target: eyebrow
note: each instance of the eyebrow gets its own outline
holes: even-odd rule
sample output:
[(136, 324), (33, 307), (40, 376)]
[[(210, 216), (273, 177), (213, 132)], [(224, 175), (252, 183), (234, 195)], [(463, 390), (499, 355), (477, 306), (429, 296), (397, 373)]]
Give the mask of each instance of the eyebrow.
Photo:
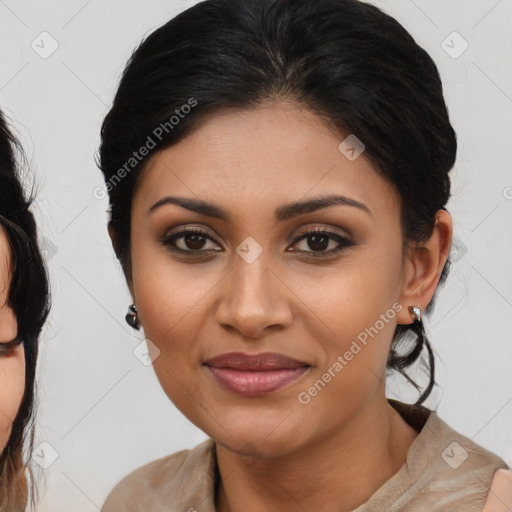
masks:
[[(372, 217), (373, 214), (369, 207), (363, 203), (352, 198), (341, 195), (329, 195), (292, 203), (278, 207), (275, 211), (275, 219), (278, 221), (285, 221), (301, 215), (317, 211), (335, 205), (350, 206), (362, 210)], [(231, 216), (226, 210), (212, 203), (200, 200), (189, 198), (166, 196), (158, 201), (149, 208), (148, 215), (152, 213), (161, 206), (169, 204), (173, 204), (197, 213), (203, 215), (211, 217), (227, 222), (231, 222)]]

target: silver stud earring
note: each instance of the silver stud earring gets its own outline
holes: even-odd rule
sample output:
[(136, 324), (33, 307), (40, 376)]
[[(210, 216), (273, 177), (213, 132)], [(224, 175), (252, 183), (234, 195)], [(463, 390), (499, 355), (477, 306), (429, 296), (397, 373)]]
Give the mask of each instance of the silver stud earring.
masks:
[(419, 307), (415, 306), (409, 306), (409, 310), (413, 316), (414, 321), (420, 323), (421, 321), (421, 310)]
[(138, 318), (138, 311), (135, 305), (131, 304), (129, 307), (129, 310), (125, 317), (126, 322), (133, 328), (137, 330), (141, 329), (140, 328), (140, 324)]

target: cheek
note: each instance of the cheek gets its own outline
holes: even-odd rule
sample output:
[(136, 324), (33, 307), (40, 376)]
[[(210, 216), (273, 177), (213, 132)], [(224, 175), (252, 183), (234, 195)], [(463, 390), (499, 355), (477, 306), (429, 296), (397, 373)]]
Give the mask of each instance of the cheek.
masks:
[(0, 443), (2, 450), (7, 442), (12, 428), (12, 424), (18, 412), (24, 392), (25, 386), (25, 369), (24, 346), (18, 346), (8, 356), (0, 357)]
[(208, 319), (208, 315), (204, 308), (208, 292), (215, 286), (216, 280), (211, 270), (206, 269), (207, 265), (188, 265), (180, 264), (164, 256), (158, 251), (145, 251), (140, 247), (132, 252), (133, 281), (137, 305), (145, 337), (156, 346), (152, 355), (154, 370), (164, 391), (175, 404), (190, 401), (190, 394), (201, 392), (193, 373), (197, 371), (203, 356), (196, 341), (196, 335)]
[(151, 239), (147, 232), (138, 237), (139, 243), (134, 244), (132, 251), (132, 274), (135, 297), (139, 311), (139, 317), (147, 337), (163, 351), (171, 345), (176, 346), (175, 341), (183, 340), (183, 330), (193, 333), (192, 324), (197, 329), (204, 321), (204, 310), (201, 317), (199, 313), (208, 295), (222, 277), (218, 265), (206, 263), (189, 263), (177, 261), (164, 247), (159, 247), (157, 242)]
[(373, 243), (351, 254), (328, 273), (323, 269), (305, 272), (300, 272), (296, 269), (290, 277), (294, 291), (305, 305), (304, 314), (309, 310), (316, 315), (317, 321), (310, 320), (309, 325), (319, 328), (315, 335), (327, 340), (331, 339), (334, 347), (342, 349), (345, 344), (370, 328), (385, 315), (385, 326), (378, 322), (377, 329), (383, 332), (383, 336), (389, 338), (394, 330), (391, 320), (395, 320), (396, 311), (392, 306), (399, 307), (396, 302), (399, 295), (401, 272), (398, 243), (396, 251), (381, 250), (379, 244)]
[[(312, 338), (319, 340), (324, 354), (317, 376), (328, 385), (330, 392), (322, 393), (325, 397), (329, 396), (336, 400), (341, 396), (357, 401), (361, 396), (370, 394), (372, 389), (385, 379), (386, 364), (397, 321), (396, 316), (403, 306), (398, 302), (401, 273), (400, 246), (397, 242), (395, 251), (379, 251), (378, 244), (365, 249), (327, 276), (318, 277), (301, 275), (294, 288), (309, 306), (302, 313), (312, 318), (307, 324)], [(313, 310), (316, 322), (307, 309)]]
[(171, 263), (167, 265), (145, 266), (152, 271), (144, 270), (134, 273), (134, 285), (140, 320), (147, 338), (157, 345), (160, 350), (164, 351), (171, 346), (179, 348), (179, 342), (184, 339), (193, 340), (193, 334), (205, 320), (205, 312), (202, 307), (207, 300), (208, 291), (214, 286), (216, 281), (211, 272), (203, 269), (180, 266), (175, 263)]
[[(13, 310), (5, 305), (0, 308), (0, 342), (11, 341), (16, 337), (17, 333), (17, 320)], [(5, 297), (2, 298), (5, 300)]]

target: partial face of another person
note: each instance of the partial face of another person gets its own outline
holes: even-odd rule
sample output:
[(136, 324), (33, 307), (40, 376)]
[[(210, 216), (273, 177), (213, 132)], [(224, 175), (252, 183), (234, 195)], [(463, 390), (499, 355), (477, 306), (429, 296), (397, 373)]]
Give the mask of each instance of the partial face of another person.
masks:
[[(25, 385), (25, 357), (23, 345), (18, 345), (5, 355), (0, 355), (0, 454), (5, 447), (9, 439), (12, 429), (12, 425), (20, 406), (23, 397)], [(12, 271), (12, 259), (8, 240), (4, 228), (0, 225), (0, 343), (12, 341), (17, 335), (17, 321), (13, 309), (6, 305)]]
[[(279, 102), (252, 111), (228, 110), (210, 117), (181, 142), (156, 154), (149, 163), (132, 203), (131, 238), (132, 271), (130, 287), (154, 360), (153, 365), (163, 389), (184, 415), (215, 440), (239, 453), (243, 446), (256, 446), (263, 455), (278, 456), (312, 445), (335, 432), (378, 395), (382, 402), (386, 363), (396, 325), (413, 323), (405, 290), (414, 269), (405, 270), (399, 196), (392, 185), (378, 174), (363, 154), (352, 161), (338, 149), (343, 138), (325, 126), (321, 118), (293, 103)], [(256, 396), (243, 396), (222, 385), (204, 363), (211, 358), (232, 351), (254, 354), (277, 352), (307, 364), (308, 368), (299, 378), (274, 391)], [(338, 204), (311, 211), (306, 207), (293, 216), (282, 206), (332, 195), (345, 196), (353, 204)], [(225, 214), (221, 218), (210, 208), (200, 213), (166, 202), (152, 209), (156, 203), (169, 196), (210, 203)], [(182, 230), (201, 230), (198, 236)], [(366, 345), (359, 340), (366, 331)], [(352, 343), (358, 339), (359, 351)]]

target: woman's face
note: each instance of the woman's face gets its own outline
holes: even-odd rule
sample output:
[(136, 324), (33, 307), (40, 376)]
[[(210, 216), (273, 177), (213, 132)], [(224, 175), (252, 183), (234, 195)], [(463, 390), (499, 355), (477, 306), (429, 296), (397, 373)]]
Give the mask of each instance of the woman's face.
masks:
[[(427, 306), (435, 285), (420, 296), (414, 276), (421, 274), (421, 265), (414, 266), (402, 253), (399, 197), (394, 188), (374, 171), (365, 156), (339, 150), (343, 139), (325, 127), (320, 118), (292, 103), (274, 103), (255, 111), (229, 110), (210, 118), (181, 142), (154, 155), (132, 203), (132, 271), (130, 287), (150, 349), (156, 374), (165, 392), (186, 417), (216, 441), (241, 454), (257, 446), (260, 454), (276, 455), (288, 453), (319, 440), (338, 429), (364, 407), (384, 401), (386, 363), (396, 323), (413, 323), (407, 305)], [(250, 386), (243, 387), (247, 372), (238, 382), (241, 392), (236, 392), (218, 381), (204, 362), (229, 351), (256, 354), (267, 352), (280, 353), (307, 365), (306, 370), (280, 372), (293, 380), (273, 391), (249, 394)], [(288, 209), (291, 205), (333, 195), (344, 196), (365, 206), (338, 204), (322, 208)], [(203, 201), (216, 206), (199, 213), (169, 202), (151, 208), (165, 197), (180, 197), (196, 202)], [(164, 244), (160, 239), (194, 227), (205, 232), (198, 236), (182, 236)], [(326, 230), (330, 235), (302, 236), (307, 229)], [(224, 211), (224, 220), (211, 214)]]
[[(17, 345), (8, 355), (0, 356), (0, 454), (3, 450), (9, 439), (12, 428), (12, 424), (16, 416), (23, 397), (25, 385), (25, 362), (23, 345)], [(10, 282), (11, 270), (11, 257), (9, 243), (4, 229), (0, 226), (0, 343), (12, 341), (17, 335), (17, 321), (12, 309), (6, 305)]]

